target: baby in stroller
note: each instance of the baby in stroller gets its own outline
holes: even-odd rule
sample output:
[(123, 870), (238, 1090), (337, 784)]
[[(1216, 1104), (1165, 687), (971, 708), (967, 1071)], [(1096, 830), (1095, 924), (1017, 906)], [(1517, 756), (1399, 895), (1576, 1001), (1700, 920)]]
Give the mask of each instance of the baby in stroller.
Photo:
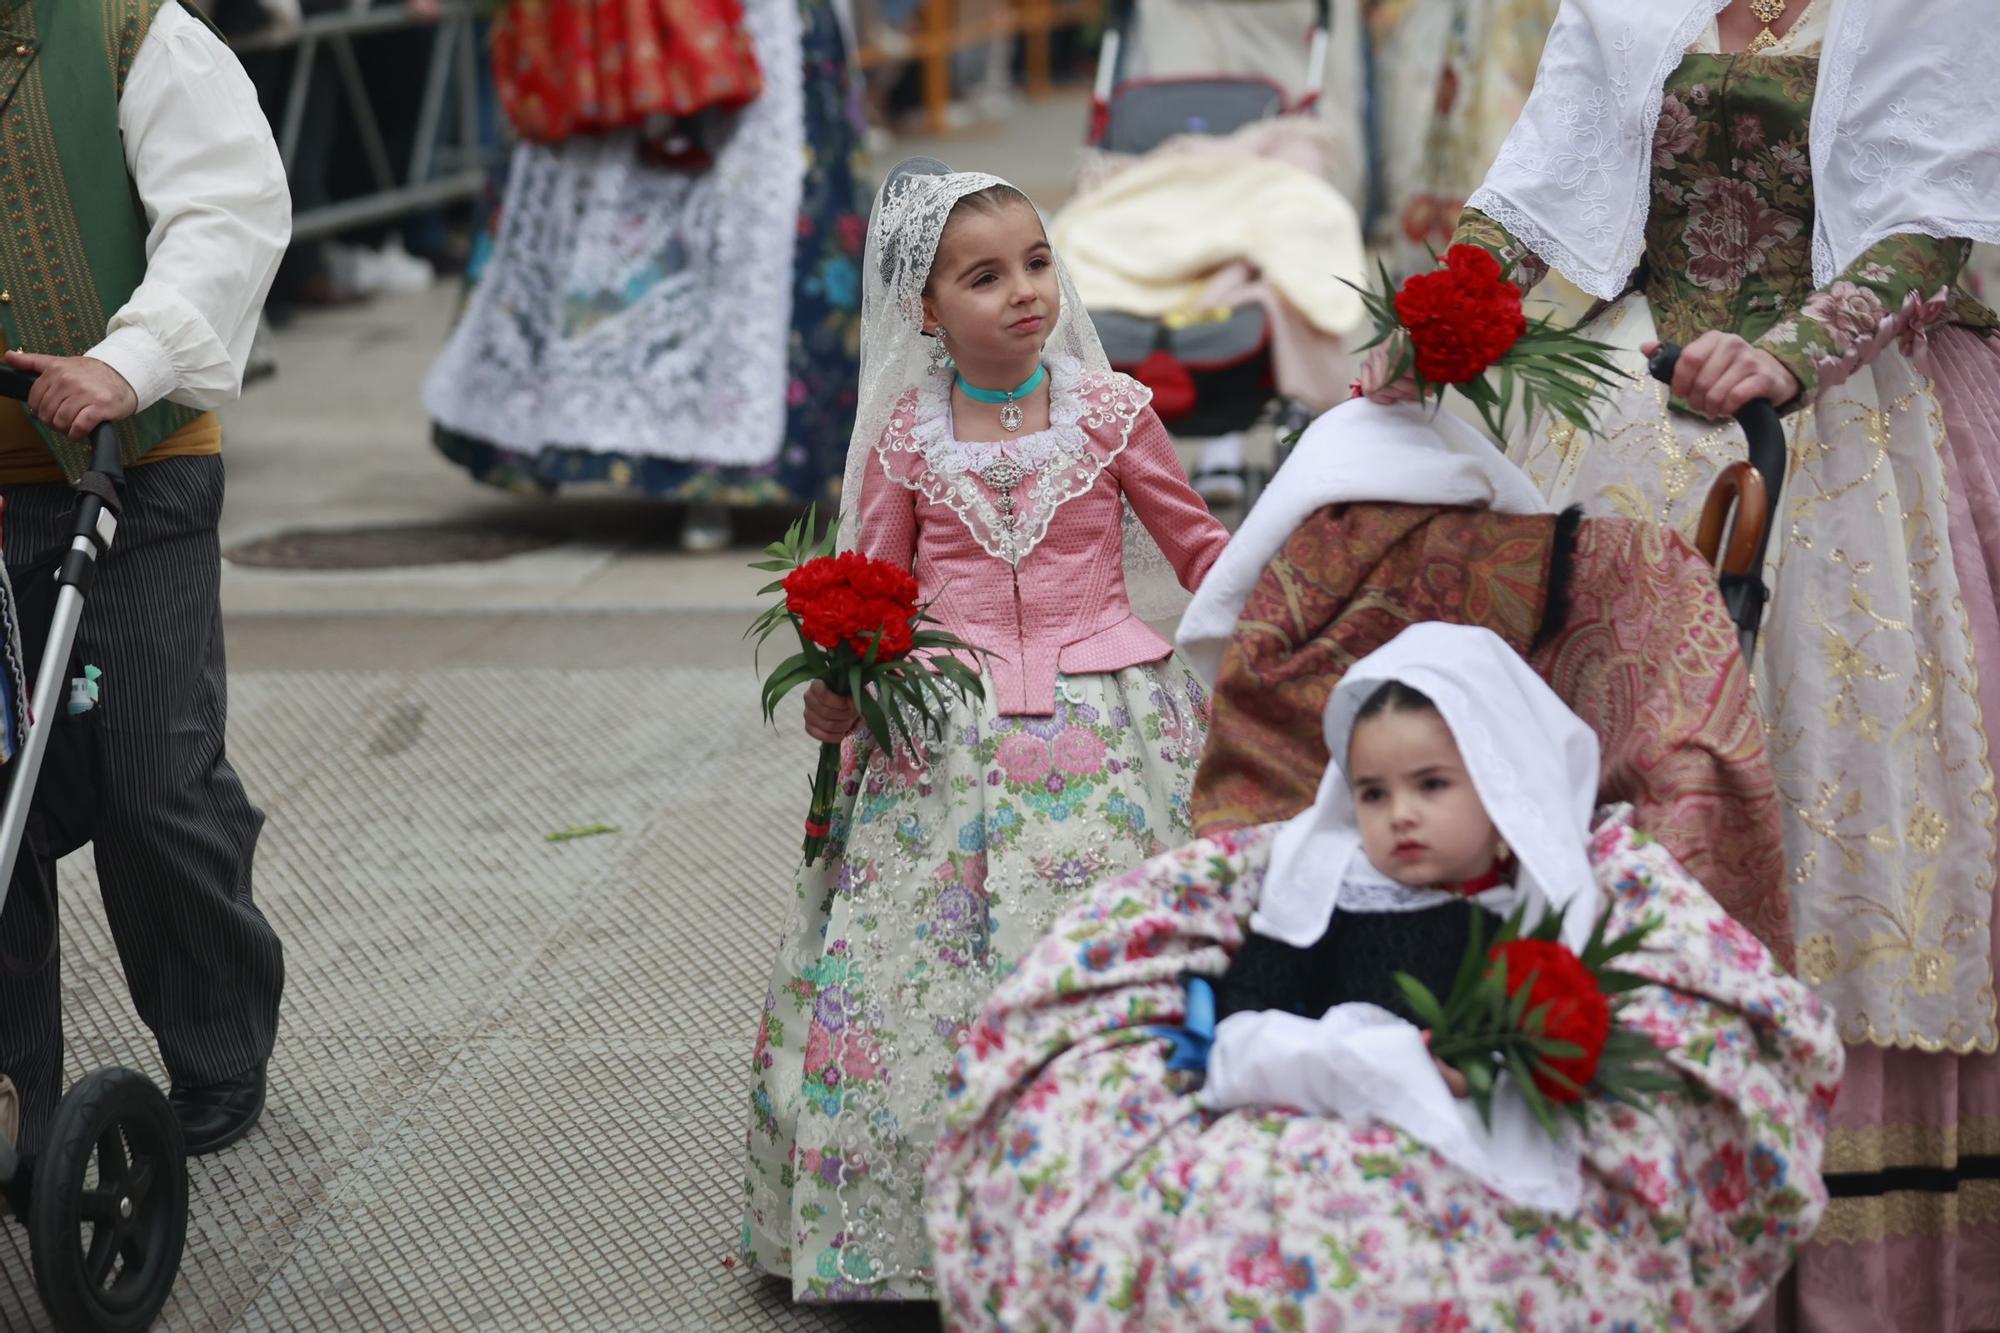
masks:
[[(1111, 362), (1152, 389), (1155, 409), (1178, 440), (1203, 440), (1192, 481), (1211, 505), (1240, 502), (1255, 479), (1244, 465), (1243, 434), (1274, 414), (1283, 435), (1345, 397), (1364, 306), (1348, 281), (1363, 281), (1368, 269), (1359, 217), (1351, 203), (1360, 182), (1358, 129), (1343, 132), (1325, 112), (1341, 100), (1323, 96), (1335, 36), (1329, 0), (1192, 5), (1153, 0), (1133, 36), (1133, 4), (1123, 0), (1111, 7), (1094, 97), (1090, 138), (1074, 195), (1051, 222), (1052, 240), (1066, 257)], [(1294, 95), (1269, 73), (1303, 54), (1303, 90)], [(1145, 73), (1128, 79), (1126, 52), (1139, 52)]]
[[(1826, 1205), (1818, 1168), (1842, 1053), (1830, 1016), (1621, 807), (1594, 811), (1598, 761), (1594, 736), (1519, 657), (1487, 630), (1425, 623), (1350, 668), (1326, 709), (1330, 768), (1311, 807), (1291, 821), (1197, 841), (1101, 888), (1070, 912), (996, 995), (960, 1060), (950, 1127), (928, 1178), (939, 1285), (951, 1318), (970, 1327), (1522, 1328), (1527, 1326), (1734, 1329), (1758, 1310)], [(1400, 969), (1444, 990), (1471, 912), (1511, 908), (1556, 913), (1573, 948), (1607, 906), (1611, 933), (1659, 923), (1620, 967), (1640, 978), (1620, 1021), (1649, 1037), (1680, 1084), (1641, 1112), (1605, 1099), (1585, 1103), (1581, 1126), (1553, 1136), (1498, 1097), (1489, 1131), (1430, 1057), (1389, 976)], [(1169, 1072), (1193, 1043), (1161, 1036), (1186, 1021), (1188, 976), (1218, 978), (1222, 1020), (1198, 1095)]]

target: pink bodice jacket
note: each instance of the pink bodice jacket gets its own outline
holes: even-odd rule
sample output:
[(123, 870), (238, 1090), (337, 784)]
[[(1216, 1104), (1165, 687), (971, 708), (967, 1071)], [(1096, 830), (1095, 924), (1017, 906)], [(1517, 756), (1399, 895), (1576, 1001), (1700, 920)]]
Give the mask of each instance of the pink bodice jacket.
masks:
[(1172, 646), (1133, 612), (1127, 595), (1123, 557), (1123, 501), (1127, 499), (1188, 590), (1195, 590), (1229, 539), (1193, 490), (1146, 390), (1126, 376), (1051, 362), (1051, 429), (997, 444), (961, 444), (952, 434), (949, 380), (942, 375), (906, 393), (865, 471), (858, 508), (858, 550), (912, 569), (934, 616), (961, 639), (991, 654), (980, 663), (990, 706), (1002, 715), (1048, 715), (1054, 711), (1056, 674), (1113, 671), (1165, 659)]

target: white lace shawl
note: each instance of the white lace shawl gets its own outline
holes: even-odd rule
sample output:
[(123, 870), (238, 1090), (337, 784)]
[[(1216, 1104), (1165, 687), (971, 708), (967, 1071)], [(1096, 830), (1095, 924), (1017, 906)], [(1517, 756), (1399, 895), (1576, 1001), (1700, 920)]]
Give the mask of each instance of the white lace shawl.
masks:
[[(2000, 243), (2000, 27), (1991, 0), (1832, 0), (1810, 127), (1815, 194), (1814, 279), (1822, 287), (1879, 240), (1905, 233)], [(1528, 103), (1470, 206), (1486, 213), (1582, 290), (1606, 300), (1620, 295), (1641, 255), (1650, 197), (1651, 151), (1667, 79), (1729, 0), (1566, 0), (1550, 35)]]
[[(954, 435), (948, 370), (928, 375), (904, 400), (904, 407), (891, 418), (876, 453), (886, 476), (956, 514), (986, 553), (1017, 567), (1043, 540), (1059, 507), (1095, 486), (1103, 470), (1123, 452), (1151, 393), (1128, 378), (1105, 370), (1091, 371), (1073, 357), (1050, 358), (1050, 428), (1032, 435), (991, 442), (962, 442)], [(1004, 459), (1020, 476), (1011, 491), (1016, 507), (1010, 524), (1002, 514), (993, 477)]]

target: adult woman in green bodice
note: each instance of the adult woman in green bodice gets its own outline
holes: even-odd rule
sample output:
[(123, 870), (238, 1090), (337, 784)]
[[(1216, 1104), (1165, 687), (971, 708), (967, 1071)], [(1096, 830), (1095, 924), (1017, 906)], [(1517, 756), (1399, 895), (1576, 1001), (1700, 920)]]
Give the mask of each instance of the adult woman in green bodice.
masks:
[[(1851, 1052), (1826, 1167), (1837, 1199), (1817, 1242), (1802, 1256), (1791, 1322), (1818, 1329), (1968, 1329), (2000, 1326), (2000, 1211), (1981, 1172), (2000, 1159), (2000, 1078), (1994, 998), (1995, 789), (1988, 737), (2000, 734), (2000, 345), (1994, 316), (1959, 288), (1971, 241), (2000, 239), (2000, 39), (1989, 7), (1967, 0), (1565, 0), (1527, 105), (1457, 232), (1513, 261), (1525, 287), (1553, 268), (1602, 301), (1591, 328), (1622, 351), (1632, 372), (1590, 438), (1538, 421), (1509, 446), (1551, 500), (1693, 528), (1710, 477), (1744, 448), (1729, 414), (1761, 396), (1786, 408), (1793, 464), (1773, 547), (1776, 580), (1756, 672), (1784, 803), (1797, 969), (1836, 1011)], [(1663, 338), (1686, 347), (1671, 394), (1640, 374), (1642, 355)]]

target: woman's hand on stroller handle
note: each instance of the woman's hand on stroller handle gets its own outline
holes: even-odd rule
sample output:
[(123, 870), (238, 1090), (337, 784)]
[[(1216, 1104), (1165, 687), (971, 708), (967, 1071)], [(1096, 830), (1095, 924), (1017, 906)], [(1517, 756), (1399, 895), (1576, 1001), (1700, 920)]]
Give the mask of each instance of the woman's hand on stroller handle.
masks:
[(1760, 399), (1774, 406), (1791, 402), (1801, 391), (1799, 380), (1780, 360), (1736, 334), (1712, 329), (1675, 353), (1664, 376), (1659, 369), (1661, 349), (1673, 346), (1656, 340), (1643, 345), (1640, 352), (1653, 360), (1652, 373), (1670, 386), (1674, 396), (1702, 415), (1717, 419), (1737, 416), (1750, 404)]
[[(1743, 430), (1748, 446), (1749, 461), (1764, 480), (1768, 500), (1774, 509), (1786, 479), (1788, 451), (1784, 430), (1773, 400), (1766, 397), (1753, 397), (1744, 402), (1732, 413)], [(1686, 351), (1671, 342), (1656, 341), (1642, 345), (1641, 352), (1649, 357), (1648, 369), (1654, 378), (1678, 392), (1684, 357), (1692, 354), (1692, 348)], [(1795, 397), (1798, 384), (1786, 373)]]

